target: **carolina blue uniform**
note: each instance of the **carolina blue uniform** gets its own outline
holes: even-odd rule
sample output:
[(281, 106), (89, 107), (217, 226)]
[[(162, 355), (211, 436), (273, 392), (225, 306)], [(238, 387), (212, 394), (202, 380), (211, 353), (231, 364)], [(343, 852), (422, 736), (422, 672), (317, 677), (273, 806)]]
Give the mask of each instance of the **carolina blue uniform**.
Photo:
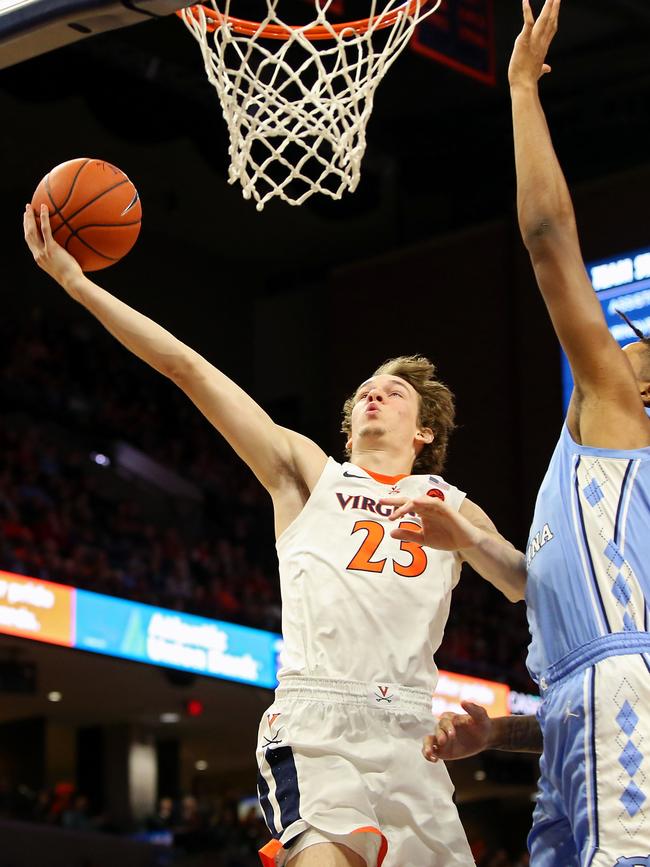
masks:
[(544, 735), (539, 791), (529, 843), (532, 867), (650, 867), (650, 637), (648, 633), (650, 597), (650, 448), (622, 451), (591, 448), (576, 444), (565, 425), (541, 488), (528, 545), (527, 607), (531, 639), (527, 665), (543, 696), (539, 717)]

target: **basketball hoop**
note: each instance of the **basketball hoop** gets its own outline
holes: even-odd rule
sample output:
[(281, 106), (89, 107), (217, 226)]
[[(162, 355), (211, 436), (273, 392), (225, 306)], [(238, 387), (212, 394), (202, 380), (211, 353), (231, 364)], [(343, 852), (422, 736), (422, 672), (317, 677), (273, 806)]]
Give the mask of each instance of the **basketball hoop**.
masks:
[[(372, 111), (374, 95), (379, 82), (409, 41), (418, 22), (437, 10), (443, 0), (388, 0), (381, 11), (377, 9), (380, 0), (371, 0), (370, 17), (334, 25), (325, 16), (333, 0), (315, 1), (315, 19), (304, 25), (288, 24), (277, 16), (278, 0), (266, 0), (267, 14), (259, 23), (230, 16), (230, 0), (226, 0), (222, 12), (212, 0), (212, 8), (202, 5), (185, 8), (178, 13), (200, 45), (208, 78), (217, 91), (230, 136), (229, 183), (241, 182), (244, 199), (254, 198), (259, 212), (273, 196), (293, 205), (299, 205), (316, 192), (339, 200), (345, 191), (354, 192), (359, 182), (361, 161), (366, 147), (366, 126)], [(378, 32), (384, 31), (383, 44), (378, 44)]]

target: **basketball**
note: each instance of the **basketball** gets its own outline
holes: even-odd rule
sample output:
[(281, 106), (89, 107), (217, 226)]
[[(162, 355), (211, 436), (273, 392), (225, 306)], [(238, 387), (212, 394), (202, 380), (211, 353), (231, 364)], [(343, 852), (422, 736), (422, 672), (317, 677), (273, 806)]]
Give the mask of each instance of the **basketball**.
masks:
[(77, 260), (84, 271), (95, 271), (108, 267), (121, 259), (133, 246), (139, 234), (141, 222), (141, 204), (137, 190), (123, 171), (109, 163), (100, 159), (80, 158), (62, 163), (51, 170), (41, 181), (35, 191), (31, 203), (38, 221), (41, 203), (48, 207), (53, 238)]

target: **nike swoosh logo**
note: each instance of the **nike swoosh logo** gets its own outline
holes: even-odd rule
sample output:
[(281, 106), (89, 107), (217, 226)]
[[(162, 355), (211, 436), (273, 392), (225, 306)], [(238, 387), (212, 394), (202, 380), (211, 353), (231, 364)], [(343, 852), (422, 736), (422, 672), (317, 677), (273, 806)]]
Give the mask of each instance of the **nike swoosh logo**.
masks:
[(349, 473), (350, 472), (344, 471), (343, 476), (350, 478), (354, 478), (365, 479), (368, 477)]
[(121, 213), (120, 216), (122, 216), (128, 212), (132, 207), (134, 207), (139, 200), (139, 195), (136, 190), (135, 194), (130, 202)]

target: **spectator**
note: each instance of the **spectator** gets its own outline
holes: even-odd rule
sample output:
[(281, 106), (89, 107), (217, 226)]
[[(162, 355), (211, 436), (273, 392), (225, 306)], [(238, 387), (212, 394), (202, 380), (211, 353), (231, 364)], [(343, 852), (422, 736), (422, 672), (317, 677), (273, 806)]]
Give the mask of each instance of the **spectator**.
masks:
[(73, 797), (71, 805), (63, 811), (61, 817), (61, 825), (66, 828), (74, 830), (87, 830), (93, 828), (94, 824), (91, 819), (89, 813), (89, 805), (87, 797), (80, 793), (78, 793)]

